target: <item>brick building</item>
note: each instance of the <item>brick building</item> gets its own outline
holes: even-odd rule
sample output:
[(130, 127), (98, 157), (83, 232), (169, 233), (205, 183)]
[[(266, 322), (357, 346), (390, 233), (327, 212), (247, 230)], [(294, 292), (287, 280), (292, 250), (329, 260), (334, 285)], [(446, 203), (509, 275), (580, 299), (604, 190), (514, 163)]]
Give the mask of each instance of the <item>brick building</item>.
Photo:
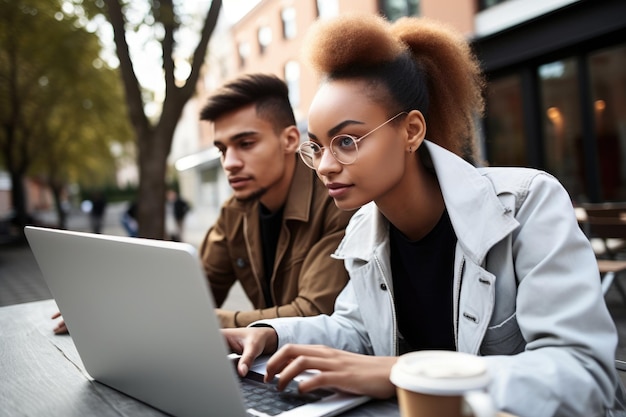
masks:
[[(516, 165), (537, 167), (552, 173), (564, 183), (574, 202), (626, 200), (626, 46), (626, 2), (618, 0), (261, 0), (248, 13), (213, 40), (201, 91), (208, 93), (223, 82), (245, 72), (270, 72), (286, 80), (290, 88), (292, 103), (301, 128), (306, 130), (306, 113), (318, 82), (300, 58), (301, 44), (308, 26), (316, 19), (356, 10), (382, 14), (391, 20), (407, 15), (425, 16), (445, 21), (453, 25), (469, 38), (480, 59), (489, 82), (481, 148), (485, 161), (492, 165)], [(213, 214), (229, 193), (228, 187), (220, 184), (222, 176), (218, 155), (211, 147), (211, 133), (207, 126), (201, 126), (196, 142), (197, 151), (178, 160), (177, 166), (182, 185), (202, 206), (208, 204)], [(202, 93), (193, 104), (197, 110), (203, 99)]]

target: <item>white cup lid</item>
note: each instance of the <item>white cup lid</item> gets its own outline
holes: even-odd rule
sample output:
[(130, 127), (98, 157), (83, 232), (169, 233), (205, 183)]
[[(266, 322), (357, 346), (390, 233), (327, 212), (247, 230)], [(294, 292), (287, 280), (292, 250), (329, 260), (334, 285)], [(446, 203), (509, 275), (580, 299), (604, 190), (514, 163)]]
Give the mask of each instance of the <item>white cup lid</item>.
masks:
[(468, 391), (482, 389), (486, 387), (490, 379), (484, 359), (480, 357), (461, 352), (447, 351), (431, 351), (427, 350), (407, 353), (401, 356), (391, 370), (390, 379), (393, 384), (407, 390), (428, 394), (441, 395), (460, 395)]

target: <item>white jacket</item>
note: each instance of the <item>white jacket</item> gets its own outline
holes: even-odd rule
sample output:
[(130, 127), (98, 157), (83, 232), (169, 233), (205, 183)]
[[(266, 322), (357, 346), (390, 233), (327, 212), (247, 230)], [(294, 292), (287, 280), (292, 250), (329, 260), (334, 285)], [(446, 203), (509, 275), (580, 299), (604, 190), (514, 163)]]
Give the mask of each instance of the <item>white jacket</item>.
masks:
[[(493, 378), (489, 390), (498, 408), (520, 416), (536, 417), (551, 416), (583, 417), (611, 415), (616, 390), (621, 390), (614, 364), (617, 335), (613, 321), (604, 302), (596, 260), (588, 239), (579, 228), (568, 194), (555, 178), (541, 171), (522, 168), (475, 168), (450, 152), (430, 142), (425, 142), (431, 155), (452, 225), (457, 237), (454, 272), (454, 325), (457, 350), (486, 357)], [(336, 300), (335, 313), (331, 316), (278, 319), (264, 322), (277, 330), (280, 346), (289, 343), (322, 344), (350, 351), (383, 356), (397, 355), (397, 333), (391, 274), (388, 222), (371, 202), (354, 215), (334, 256), (344, 261), (351, 280)]]

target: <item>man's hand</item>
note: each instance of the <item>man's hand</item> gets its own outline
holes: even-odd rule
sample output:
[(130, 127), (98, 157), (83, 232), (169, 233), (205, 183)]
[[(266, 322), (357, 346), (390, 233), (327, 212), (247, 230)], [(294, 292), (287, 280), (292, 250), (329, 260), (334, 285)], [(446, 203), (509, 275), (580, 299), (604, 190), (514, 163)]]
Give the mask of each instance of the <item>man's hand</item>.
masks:
[[(52, 331), (56, 334), (67, 334), (68, 330), (63, 319), (57, 323), (57, 326)], [(52, 319), (56, 319), (62, 316), (60, 312), (56, 312), (51, 318)]]

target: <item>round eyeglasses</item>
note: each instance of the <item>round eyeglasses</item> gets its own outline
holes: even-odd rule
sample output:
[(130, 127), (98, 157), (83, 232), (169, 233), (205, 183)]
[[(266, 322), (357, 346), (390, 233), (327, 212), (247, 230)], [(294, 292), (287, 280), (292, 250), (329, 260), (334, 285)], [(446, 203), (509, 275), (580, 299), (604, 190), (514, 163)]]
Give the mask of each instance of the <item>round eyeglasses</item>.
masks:
[[(400, 116), (407, 113), (403, 111), (397, 114), (372, 130), (358, 138), (354, 136), (346, 134), (341, 134), (333, 137), (330, 143), (330, 149), (332, 154), (337, 161), (344, 165), (349, 165), (355, 162), (358, 157), (358, 143), (368, 136)], [(312, 169), (317, 170), (322, 158), (325, 148), (315, 142), (309, 141), (305, 141), (299, 147), (298, 151), (303, 162)]]

